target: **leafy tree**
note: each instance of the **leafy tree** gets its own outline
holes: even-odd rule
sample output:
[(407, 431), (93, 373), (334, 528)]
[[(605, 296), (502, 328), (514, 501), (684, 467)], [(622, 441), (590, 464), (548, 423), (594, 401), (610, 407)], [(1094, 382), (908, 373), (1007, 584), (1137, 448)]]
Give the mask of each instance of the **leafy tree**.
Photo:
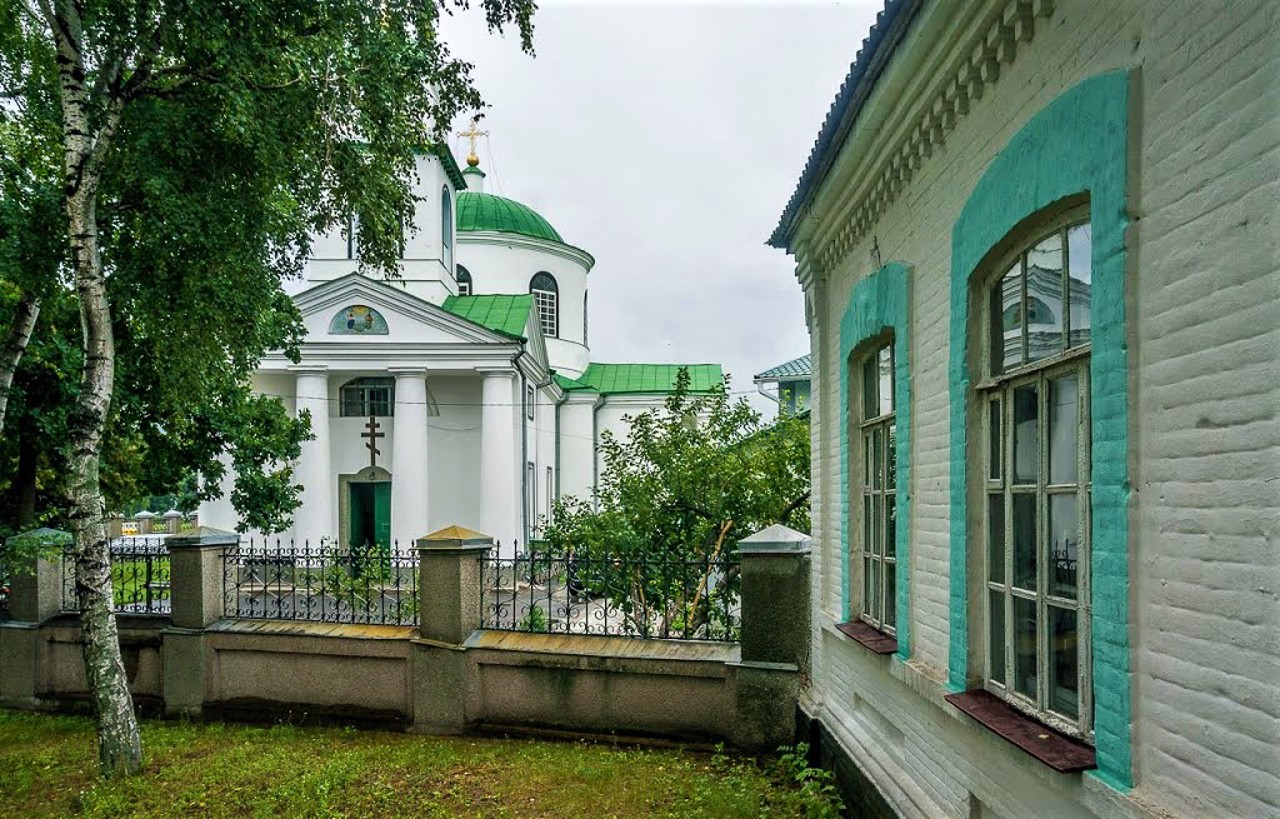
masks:
[(704, 395), (690, 393), (688, 372), (680, 370), (675, 389), (662, 408), (632, 416), (629, 436), (624, 441), (606, 431), (599, 446), (604, 464), (594, 502), (570, 497), (557, 502), (545, 531), (545, 553), (573, 558), (575, 581), (627, 614), (630, 629), (647, 634), (666, 630), (697, 634), (723, 626), (714, 622), (737, 595), (737, 570), (721, 575), (717, 564), (746, 536), (777, 521), (806, 532), (809, 527), (809, 433), (807, 421), (787, 416), (767, 425), (743, 397), (733, 401), (724, 387)]
[[(58, 159), (52, 169), (36, 163), (23, 191), (56, 192), (58, 228), (38, 235), (58, 238), (53, 250), (22, 271), (19, 291), (39, 297), (62, 281), (74, 294), (80, 326), (80, 371), (65, 423), (66, 487), (87, 674), (98, 716), (99, 763), (104, 775), (137, 771), (142, 751), (112, 613), (104, 489), (106, 478), (144, 476), (144, 483), (191, 472), (202, 494), (213, 492), (226, 467), (218, 453), (229, 451), (238, 476), (232, 499), (250, 527), (279, 530), (297, 505), (297, 488), (287, 465), (308, 433), (308, 418), (289, 419), (277, 400), (251, 395), (248, 378), (265, 350), (279, 349), (296, 358), (303, 328), (280, 284), (301, 269), (311, 235), (359, 214), (357, 241), (365, 269), (393, 274), (414, 202), (409, 187), (416, 153), (438, 143), (456, 115), (483, 107), (466, 62), (454, 58), (437, 34), (439, 17), (467, 7), (465, 0), (231, 0), (13, 0), (0, 8), (0, 139)], [(532, 0), (480, 0), (491, 30), (513, 23), (531, 51)], [(0, 191), (10, 207), (26, 195)]]

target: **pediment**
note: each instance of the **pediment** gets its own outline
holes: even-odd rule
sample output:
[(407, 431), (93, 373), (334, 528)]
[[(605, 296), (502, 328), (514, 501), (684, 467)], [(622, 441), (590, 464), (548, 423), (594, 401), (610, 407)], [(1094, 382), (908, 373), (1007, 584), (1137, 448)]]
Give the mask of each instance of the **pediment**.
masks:
[(294, 301), (302, 315), (307, 332), (306, 342), (377, 343), (459, 343), (496, 344), (511, 343), (511, 339), (451, 313), (436, 305), (389, 285), (353, 272), (344, 277), (320, 284), (296, 295)]

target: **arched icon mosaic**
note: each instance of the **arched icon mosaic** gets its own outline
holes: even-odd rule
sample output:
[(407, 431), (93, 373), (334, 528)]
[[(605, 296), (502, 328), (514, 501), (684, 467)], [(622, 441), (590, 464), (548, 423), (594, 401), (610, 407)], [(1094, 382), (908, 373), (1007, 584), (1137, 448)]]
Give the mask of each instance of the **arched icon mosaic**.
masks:
[(351, 305), (338, 312), (331, 321), (329, 330), (330, 334), (375, 335), (384, 335), (389, 333), (386, 321), (378, 311), (366, 305)]

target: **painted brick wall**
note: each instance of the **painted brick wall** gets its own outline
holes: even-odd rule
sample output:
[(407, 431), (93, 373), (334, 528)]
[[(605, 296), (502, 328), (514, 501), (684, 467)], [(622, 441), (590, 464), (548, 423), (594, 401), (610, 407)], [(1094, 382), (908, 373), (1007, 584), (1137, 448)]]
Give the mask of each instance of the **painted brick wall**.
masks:
[[(871, 232), (882, 259), (913, 265), (911, 607), (913, 661), (906, 666), (873, 656), (823, 625), (842, 620), (840, 578), (839, 366), (838, 323), (855, 282), (878, 267), (869, 236), (818, 286), (813, 345), (819, 397), (814, 417), (815, 537), (815, 707), (844, 732), (841, 739), (903, 814), (964, 816), (1105, 815), (1150, 810), (1211, 816), (1280, 814), (1280, 628), (1280, 503), (1280, 370), (1280, 282), (1275, 215), (1280, 188), (1280, 69), (1275, 3), (1177, 4), (1062, 0), (1048, 20), (1036, 18), (1036, 34), (922, 167)], [(963, 204), (992, 157), (1038, 109), (1083, 78), (1118, 68), (1139, 68), (1134, 176), (1138, 192), (1130, 241), (1131, 473), (1135, 490), (1131, 513), (1135, 790), (1124, 799), (1088, 778), (1057, 776), (947, 710), (940, 702), (948, 652), (949, 523), (947, 359), (950, 232)]]
[(1171, 804), (1203, 816), (1280, 816), (1280, 271), (1280, 13), (1276, 3), (1189, 4), (1177, 14), (1145, 15), (1141, 144), (1141, 209), (1134, 229), (1139, 259), (1134, 349), (1137, 431), (1134, 456), (1135, 526), (1133, 576), (1138, 604), (1135, 676), (1138, 709), (1137, 774), (1142, 784)]

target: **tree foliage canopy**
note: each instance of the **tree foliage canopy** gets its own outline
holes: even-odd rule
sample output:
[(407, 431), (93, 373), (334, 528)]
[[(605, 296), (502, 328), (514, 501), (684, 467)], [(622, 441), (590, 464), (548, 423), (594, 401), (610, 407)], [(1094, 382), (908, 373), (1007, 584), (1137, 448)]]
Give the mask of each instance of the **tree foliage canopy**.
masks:
[[(283, 350), (296, 359), (303, 331), (294, 303), (282, 291), (283, 282), (298, 275), (309, 252), (310, 236), (359, 215), (356, 238), (362, 265), (371, 273), (393, 276), (415, 204), (410, 188), (417, 154), (441, 141), (452, 119), (484, 105), (471, 80), (471, 65), (454, 57), (438, 35), (440, 17), (466, 7), (465, 2), (364, 2), (364, 0), (97, 0), (73, 5), (19, 0), (0, 9), (0, 321), (8, 322), (18, 296), (70, 292), (56, 39), (47, 17), (65, 12), (77, 19), (89, 92), (85, 107), (91, 131), (109, 128), (109, 147), (97, 167), (97, 230), (115, 341), (115, 390), (102, 447), (109, 504), (129, 500), (128, 494), (173, 492), (186, 479), (202, 498), (216, 492), (229, 451), (238, 481), (231, 497), (247, 526), (272, 531), (287, 527), (299, 491), (288, 465), (308, 435), (307, 418), (291, 419), (277, 400), (252, 394), (248, 378), (266, 350)], [(514, 24), (526, 49), (531, 49), (533, 4), (523, 0), (485, 0), (482, 8), (491, 28)], [(52, 402), (35, 422), (44, 443), (66, 441), (65, 422)], [(74, 406), (80, 361), (73, 353), (58, 397), (63, 417)], [(73, 321), (39, 331), (48, 343), (76, 348), (78, 329)], [(18, 383), (50, 363), (46, 355), (20, 371)]]

